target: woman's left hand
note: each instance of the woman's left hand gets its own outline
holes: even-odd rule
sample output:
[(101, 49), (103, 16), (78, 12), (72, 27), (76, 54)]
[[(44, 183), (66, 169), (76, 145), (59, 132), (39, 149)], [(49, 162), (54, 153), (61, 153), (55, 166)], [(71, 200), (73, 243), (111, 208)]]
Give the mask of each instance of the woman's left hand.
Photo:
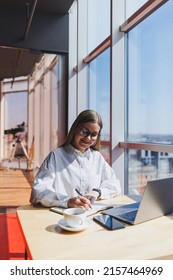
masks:
[(90, 192), (84, 195), (84, 197), (86, 197), (89, 201), (90, 199), (91, 204), (92, 204), (96, 201), (98, 196), (98, 192), (96, 191), (90, 191)]

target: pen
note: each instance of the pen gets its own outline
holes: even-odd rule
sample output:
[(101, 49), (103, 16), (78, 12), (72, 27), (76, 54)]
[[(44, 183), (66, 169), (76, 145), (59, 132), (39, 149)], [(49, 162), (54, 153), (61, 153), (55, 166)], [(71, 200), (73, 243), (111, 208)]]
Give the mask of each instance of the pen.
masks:
[[(76, 192), (81, 196), (83, 196), (79, 191), (79, 190), (75, 188)], [(91, 205), (88, 206), (92, 209)]]

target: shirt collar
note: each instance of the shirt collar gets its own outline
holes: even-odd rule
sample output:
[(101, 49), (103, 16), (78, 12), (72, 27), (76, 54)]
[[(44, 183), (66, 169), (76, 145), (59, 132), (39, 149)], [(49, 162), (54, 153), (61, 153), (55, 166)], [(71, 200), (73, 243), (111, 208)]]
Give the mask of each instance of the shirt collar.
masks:
[(89, 159), (91, 151), (89, 147), (84, 153), (83, 153), (76, 149), (70, 144), (68, 144), (68, 145), (64, 147), (67, 153), (70, 153), (71, 155), (75, 154), (74, 155), (82, 157), (87, 157), (85, 158)]

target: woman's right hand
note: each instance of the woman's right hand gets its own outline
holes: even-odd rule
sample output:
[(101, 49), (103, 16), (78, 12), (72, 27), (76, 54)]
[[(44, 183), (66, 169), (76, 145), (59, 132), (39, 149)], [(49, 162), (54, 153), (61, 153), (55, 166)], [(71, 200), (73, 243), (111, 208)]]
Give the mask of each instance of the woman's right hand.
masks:
[(73, 197), (68, 200), (67, 205), (68, 208), (85, 208), (83, 209), (88, 210), (91, 205), (91, 204), (90, 200), (85, 197), (81, 196), (77, 196), (79, 197)]

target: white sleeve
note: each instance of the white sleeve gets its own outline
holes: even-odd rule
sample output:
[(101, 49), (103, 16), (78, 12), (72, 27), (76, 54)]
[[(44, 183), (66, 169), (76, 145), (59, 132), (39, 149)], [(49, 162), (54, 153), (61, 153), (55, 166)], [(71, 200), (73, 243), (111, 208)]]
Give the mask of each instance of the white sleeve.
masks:
[(56, 173), (56, 162), (55, 155), (52, 151), (44, 161), (35, 177), (32, 190), (30, 201), (33, 204), (41, 203), (43, 206), (47, 207), (58, 206), (67, 207), (67, 201), (71, 198), (67, 195), (58, 195), (55, 190), (53, 186)]

